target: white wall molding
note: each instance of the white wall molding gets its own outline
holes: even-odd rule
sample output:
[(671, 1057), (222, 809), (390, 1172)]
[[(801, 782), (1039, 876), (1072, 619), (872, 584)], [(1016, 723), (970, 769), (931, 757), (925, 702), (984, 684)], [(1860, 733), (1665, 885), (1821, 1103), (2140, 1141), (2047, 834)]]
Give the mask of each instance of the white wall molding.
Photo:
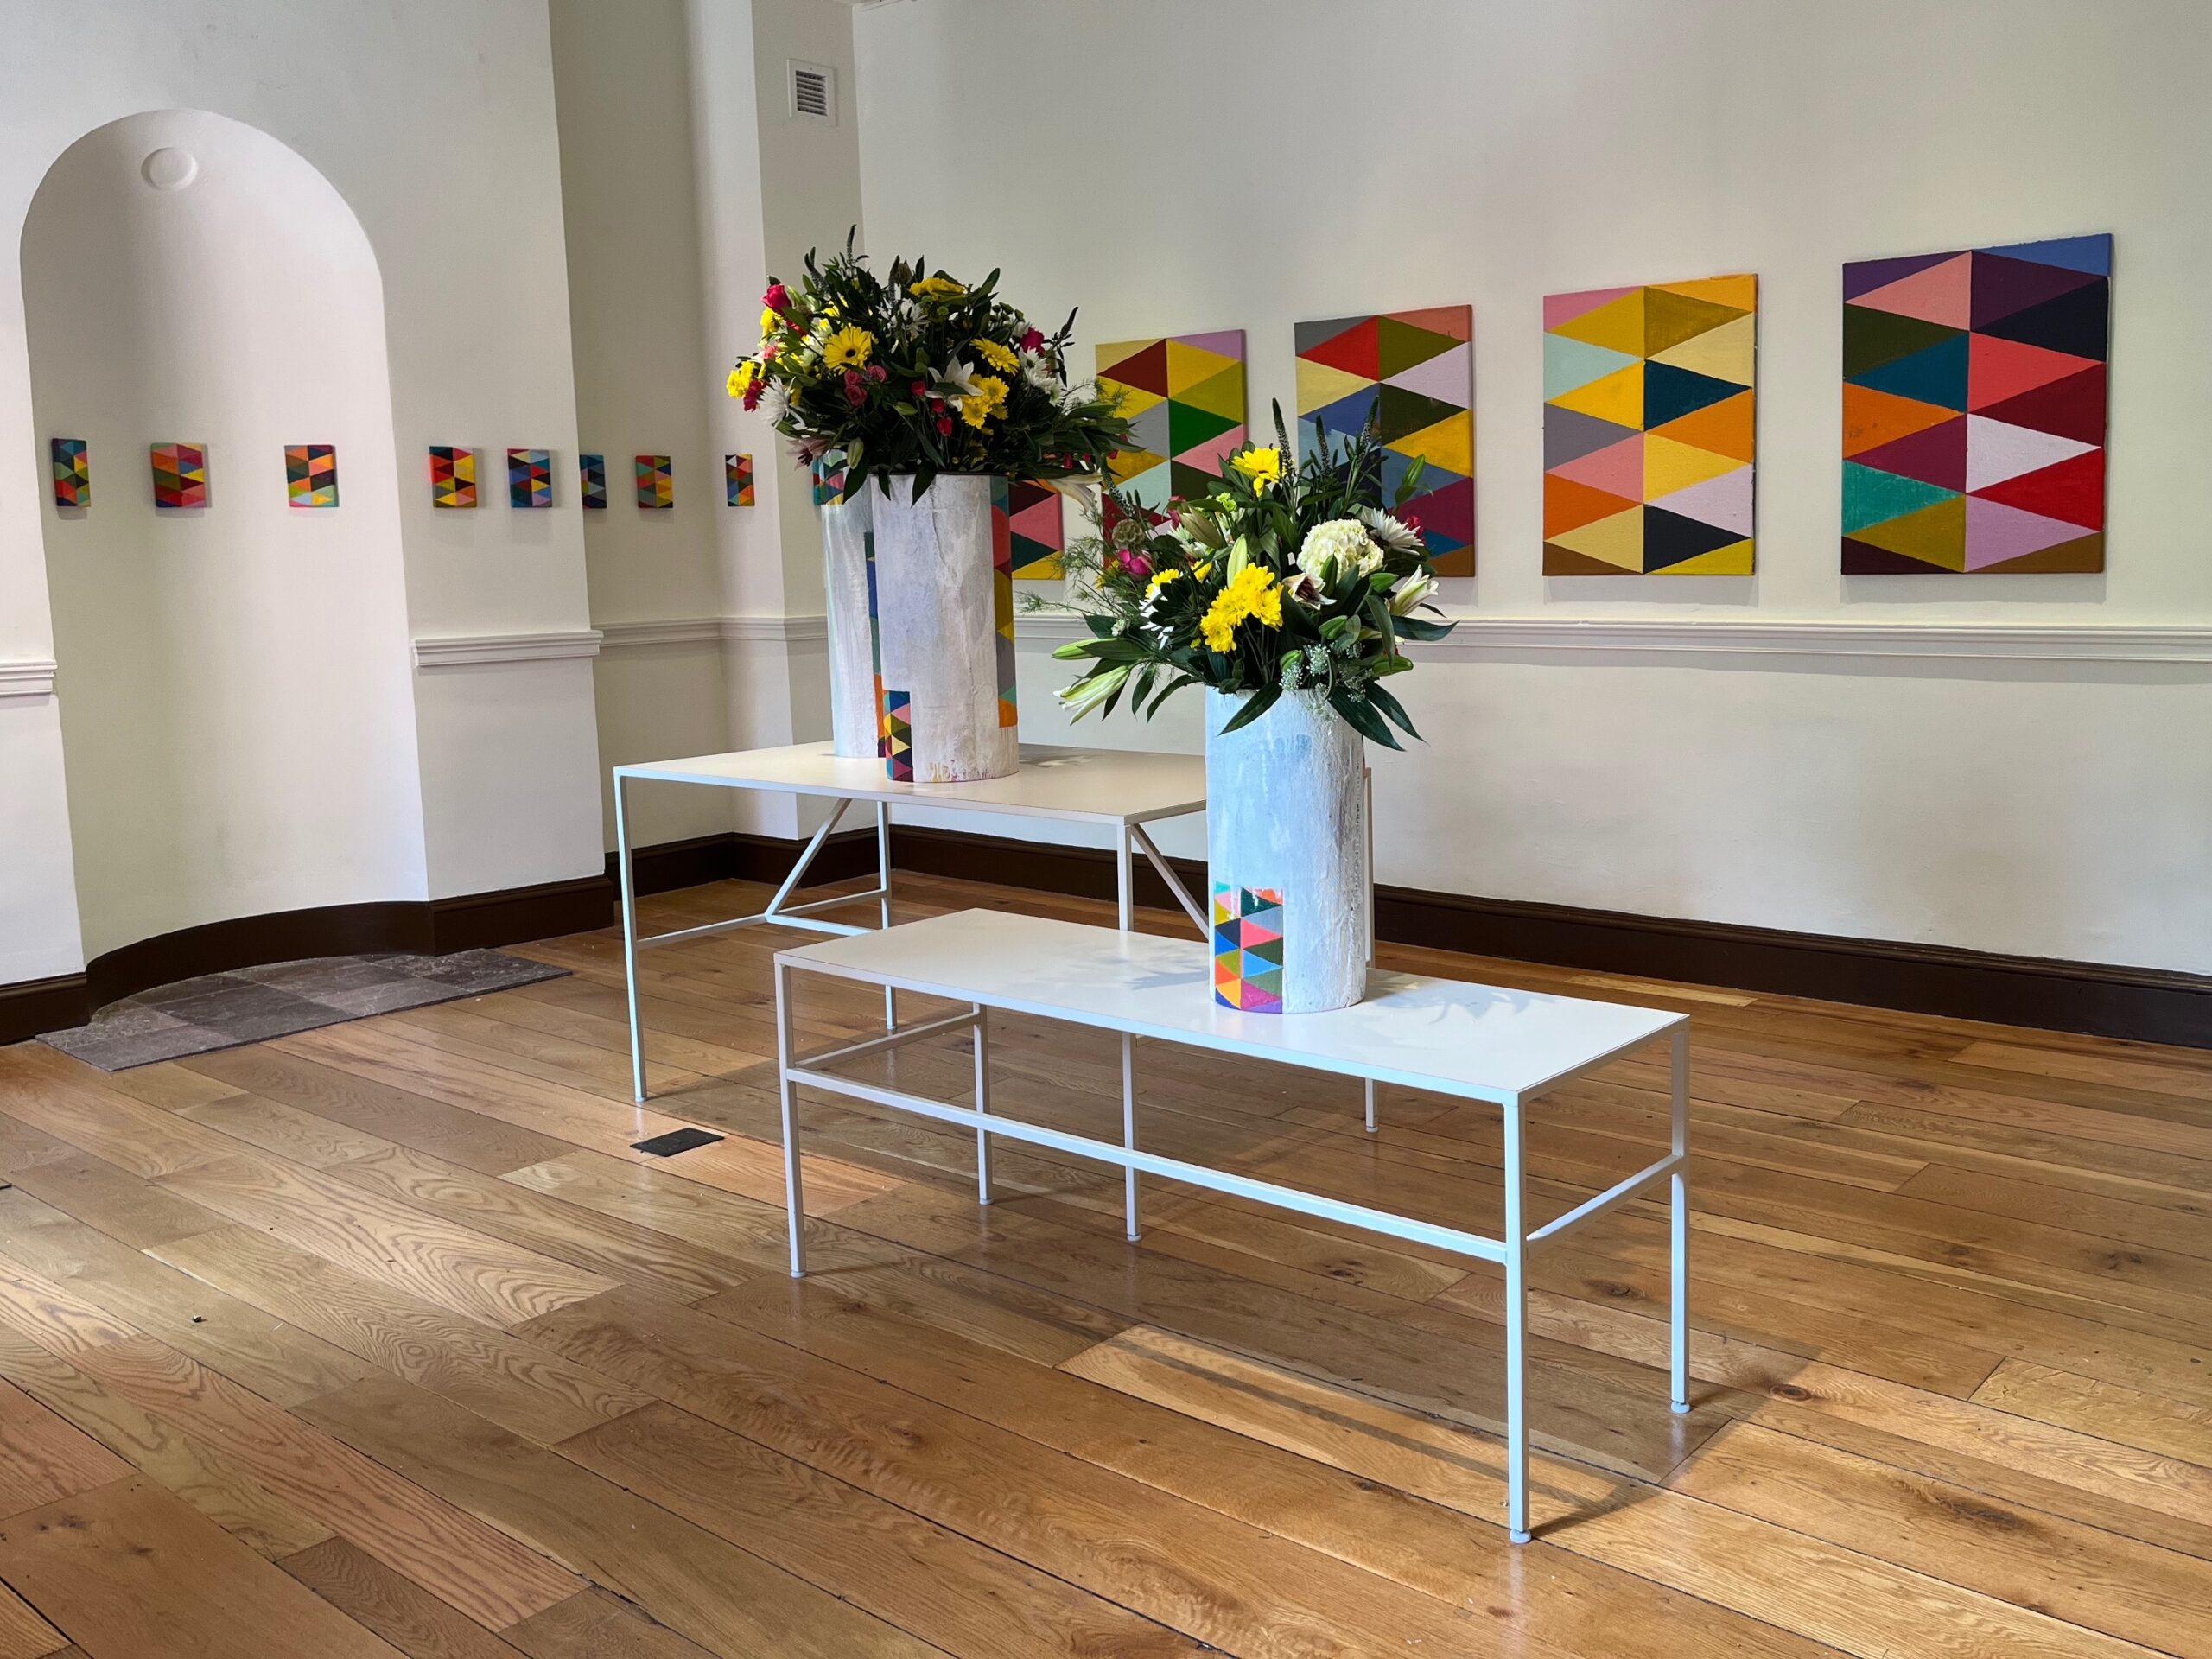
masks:
[(602, 635), (597, 629), (570, 631), (506, 633), (492, 635), (418, 638), (413, 641), (416, 665), (420, 671), (460, 666), (594, 658), (601, 649)]
[[(2078, 661), (2212, 664), (2212, 626), (2162, 627), (2096, 624), (2051, 625), (1785, 620), (1580, 619), (1466, 615), (1446, 639), (1408, 647), (1413, 658), (1433, 661), (1477, 660), (1501, 653), (1648, 653), (1948, 660)], [(1044, 613), (1017, 617), (1019, 637), (1052, 645), (1087, 637), (1085, 624), (1071, 614)]]
[(49, 659), (0, 660), (0, 700), (42, 698), (53, 694), (58, 664)]
[(826, 618), (820, 614), (801, 615), (749, 614), (607, 623), (601, 628), (603, 651), (728, 641), (746, 643), (777, 643), (787, 645), (817, 644), (826, 641)]

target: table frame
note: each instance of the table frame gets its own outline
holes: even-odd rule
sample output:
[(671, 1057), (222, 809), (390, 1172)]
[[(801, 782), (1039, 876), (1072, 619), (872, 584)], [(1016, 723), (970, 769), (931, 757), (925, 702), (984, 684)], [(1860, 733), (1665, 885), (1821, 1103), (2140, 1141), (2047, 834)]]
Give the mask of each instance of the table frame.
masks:
[[(1662, 1179), (1669, 1182), (1670, 1203), (1669, 1405), (1677, 1414), (1688, 1409), (1688, 1020), (1595, 1055), (1531, 1090), (1513, 1092), (1503, 1099), (1440, 1086), (1431, 1091), (1499, 1105), (1503, 1125), (1504, 1237), (1493, 1237), (1144, 1151), (1136, 1144), (1135, 1033), (1105, 1018), (1020, 1009), (1027, 1014), (1120, 1033), (1122, 1085), (1122, 1144), (1006, 1117), (989, 1109), (988, 1014), (1010, 1004), (986, 999), (957, 1012), (801, 1057), (796, 1054), (791, 981), (799, 971), (941, 997), (944, 992), (881, 973), (826, 965), (785, 950), (774, 957), (779, 1092), (791, 1276), (804, 1278), (807, 1267), (798, 1090), (802, 1085), (975, 1129), (978, 1203), (992, 1202), (991, 1140), (994, 1134), (1120, 1166), (1124, 1170), (1126, 1233), (1132, 1242), (1141, 1237), (1138, 1175), (1147, 1173), (1501, 1265), (1505, 1273), (1507, 1525), (1513, 1543), (1529, 1541), (1528, 1435), (1525, 1390), (1528, 1331), (1527, 1264), (1530, 1253)], [(1626, 1052), (1664, 1038), (1670, 1051), (1671, 1132), (1668, 1154), (1560, 1215), (1531, 1229), (1525, 1207), (1524, 1122), (1527, 1102)], [(973, 1036), (975, 1106), (963, 1107), (833, 1073), (823, 1067), (962, 1027)], [(1376, 1128), (1375, 1070), (1354, 1069), (1367, 1086), (1367, 1128)], [(1348, 1075), (1331, 1066), (1304, 1065), (1332, 1075)], [(1300, 1065), (1288, 1056), (1271, 1063)]]
[[(826, 787), (794, 788), (789, 782), (670, 776), (651, 764), (613, 767), (613, 784), (633, 1097), (640, 1104), (649, 1100), (638, 963), (640, 950), (758, 925), (772, 925), (833, 935), (851, 935), (874, 930), (823, 916), (819, 912), (873, 899), (879, 903), (879, 927), (891, 926), (892, 875), (889, 809), (895, 800), (951, 810), (987, 810), (1019, 817), (1024, 814), (961, 799), (958, 785), (932, 785), (925, 795), (918, 791), (844, 791)], [(763, 910), (749, 915), (641, 937), (637, 931), (633, 857), (629, 832), (628, 788), (636, 782), (798, 794), (833, 801), (831, 813), (804, 844), (795, 864)], [(859, 801), (873, 802), (875, 819), (876, 883), (869, 889), (793, 905), (787, 902), (849, 808)], [(1107, 823), (1114, 828), (1118, 928), (1126, 932), (1134, 927), (1135, 856), (1143, 854), (1203, 938), (1211, 937), (1209, 919), (1146, 830), (1148, 822), (1204, 811), (1202, 800), (1198, 805), (1132, 817), (1089, 813), (1065, 815), (1079, 821)], [(885, 1029), (897, 1031), (896, 990), (885, 988)]]

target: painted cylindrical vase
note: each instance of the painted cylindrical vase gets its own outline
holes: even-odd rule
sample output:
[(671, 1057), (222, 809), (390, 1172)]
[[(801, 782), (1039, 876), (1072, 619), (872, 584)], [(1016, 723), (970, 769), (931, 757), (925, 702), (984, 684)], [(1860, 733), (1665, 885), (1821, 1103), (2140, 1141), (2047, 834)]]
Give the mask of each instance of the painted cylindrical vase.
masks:
[(1007, 482), (1001, 477), (940, 474), (917, 500), (912, 475), (892, 475), (885, 490), (871, 483), (880, 689), (880, 732), (887, 770), (893, 779), (926, 783), (971, 781), (1010, 775), (1020, 766), (1013, 623), (1012, 550)]
[(866, 490), (849, 490), (841, 455), (834, 454), (814, 467), (813, 489), (822, 525), (828, 652), (830, 673), (834, 753), (840, 757), (871, 759), (881, 757), (873, 583), (871, 505)]
[(1231, 733), (1224, 730), (1252, 694), (1206, 692), (1208, 855), (1213, 930), (1213, 991), (1218, 1003), (1243, 1011), (1292, 1014), (1342, 1007), (1360, 1001), (1366, 990), (1370, 927), (1366, 852), (1368, 830), (1363, 747), (1360, 735), (1316, 693), (1286, 691), (1259, 718)]

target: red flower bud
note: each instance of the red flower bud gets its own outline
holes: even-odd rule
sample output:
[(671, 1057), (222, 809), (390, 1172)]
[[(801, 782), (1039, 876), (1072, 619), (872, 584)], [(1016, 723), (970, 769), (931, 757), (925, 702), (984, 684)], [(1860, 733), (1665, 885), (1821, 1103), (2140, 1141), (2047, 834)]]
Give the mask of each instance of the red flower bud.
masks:
[(762, 382), (756, 378), (747, 389), (742, 397), (742, 408), (748, 412), (757, 408), (762, 394)]
[(910, 389), (911, 394), (918, 397), (925, 397), (928, 394), (929, 389), (927, 383), (922, 380), (917, 379), (911, 383)]
[(1019, 343), (1023, 351), (1033, 353), (1039, 351), (1045, 344), (1045, 337), (1033, 326), (1021, 338)]
[(954, 423), (950, 416), (939, 416), (936, 423), (938, 433), (942, 435), (950, 435), (954, 427)]

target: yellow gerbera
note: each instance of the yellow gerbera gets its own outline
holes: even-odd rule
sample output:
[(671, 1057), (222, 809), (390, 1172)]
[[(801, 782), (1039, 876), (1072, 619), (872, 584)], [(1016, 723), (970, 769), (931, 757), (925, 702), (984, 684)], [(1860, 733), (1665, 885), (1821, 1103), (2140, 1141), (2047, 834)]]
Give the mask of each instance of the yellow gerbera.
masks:
[(1281, 621), (1281, 594), (1274, 574), (1258, 565), (1249, 565), (1230, 580), (1215, 599), (1201, 621), (1202, 635), (1209, 649), (1222, 653), (1230, 650), (1236, 624), (1253, 617), (1269, 627), (1280, 627)]
[(751, 386), (760, 372), (760, 365), (753, 359), (741, 359), (729, 374), (727, 384), (728, 395), (733, 397), (741, 397)]
[(823, 346), (823, 360), (831, 368), (857, 367), (867, 364), (874, 342), (873, 335), (868, 331), (856, 326), (848, 325), (830, 335)]
[(998, 341), (978, 338), (972, 342), (975, 348), (990, 365), (1003, 372), (1012, 372), (1019, 366), (1019, 359), (1014, 352)]
[(925, 301), (953, 300), (965, 296), (969, 291), (964, 284), (941, 276), (932, 276), (912, 283), (910, 289), (912, 295)]
[(1269, 446), (1248, 450), (1231, 458), (1230, 465), (1249, 480), (1255, 490), (1262, 490), (1280, 481), (1282, 471), (1282, 457), (1278, 447)]

